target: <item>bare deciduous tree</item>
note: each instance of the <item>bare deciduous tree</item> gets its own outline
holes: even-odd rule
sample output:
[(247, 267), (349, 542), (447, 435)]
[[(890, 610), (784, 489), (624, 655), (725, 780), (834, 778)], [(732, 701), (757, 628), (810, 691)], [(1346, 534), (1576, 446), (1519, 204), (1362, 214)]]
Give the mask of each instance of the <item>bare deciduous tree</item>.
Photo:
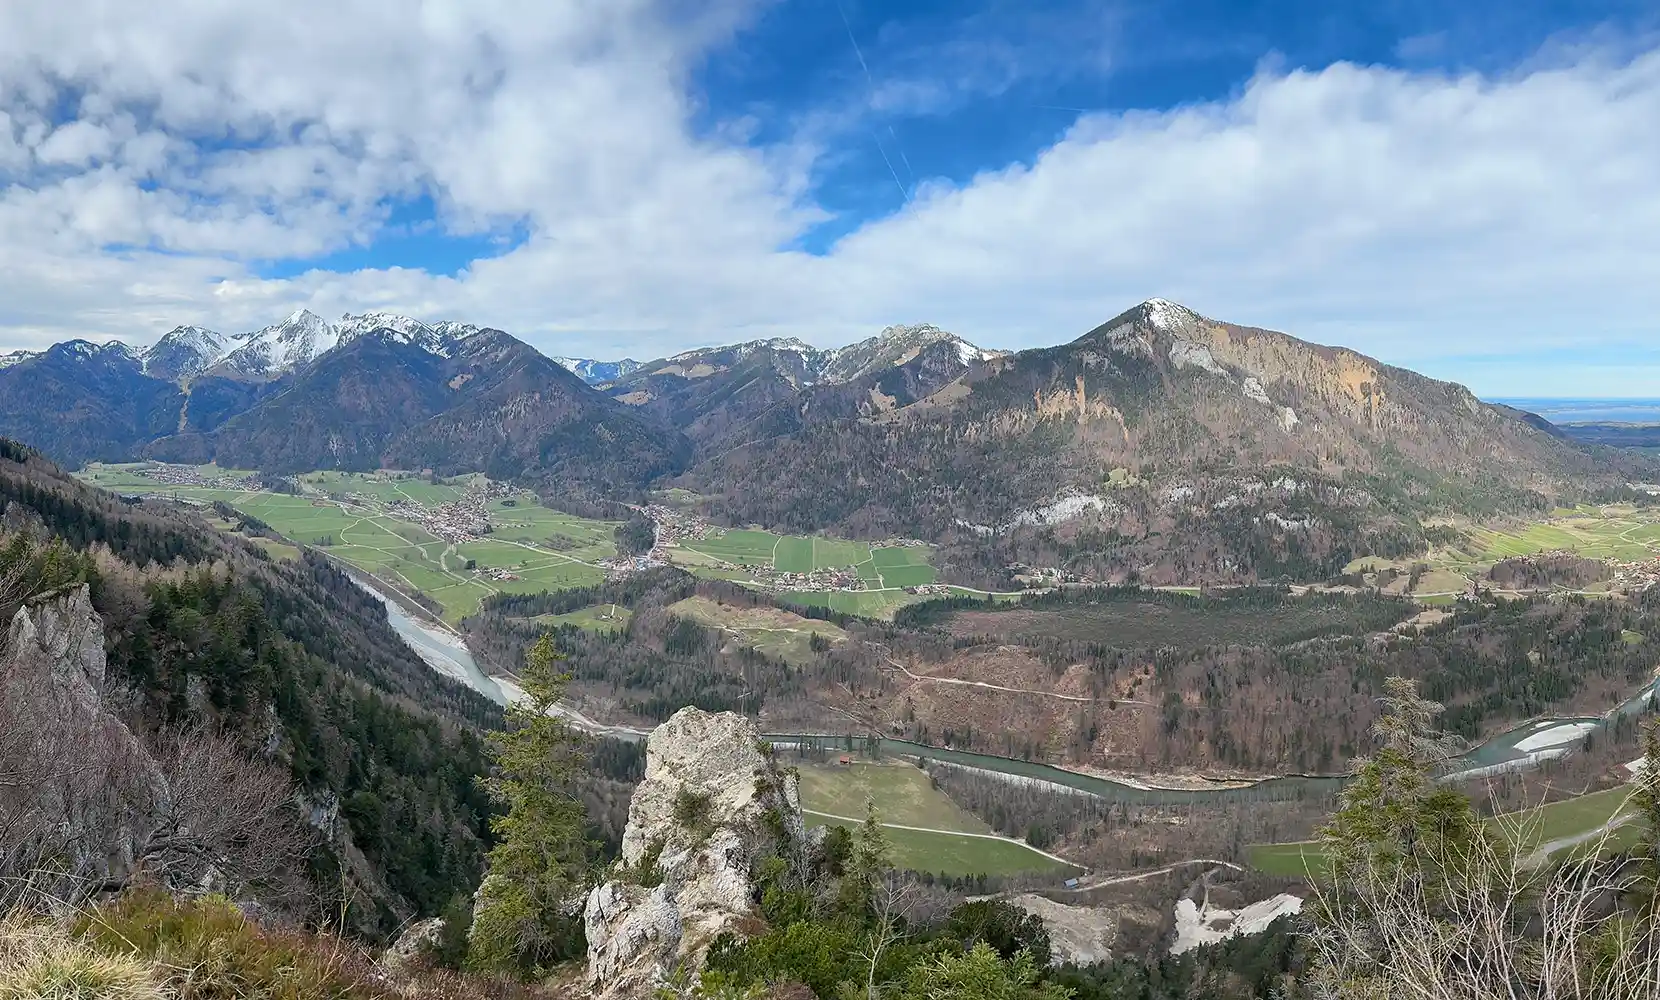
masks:
[(292, 888), (287, 883), (308, 852), (311, 842), (296, 814), (294, 790), (287, 775), (275, 766), (249, 757), (231, 737), (205, 728), (164, 736), (156, 756), (166, 789), (144, 818), (148, 831), (138, 852), (136, 871), (178, 887), (237, 892), (252, 886), (270, 892)]
[[(1424, 881), (1403, 868), (1369, 867), (1359, 877), (1315, 883), (1318, 918), (1308, 935), (1314, 958), (1308, 985), (1315, 996), (1331, 1000), (1410, 998), (1417, 1000), (1657, 1000), (1660, 996), (1660, 940), (1656, 931), (1657, 910), (1652, 900), (1636, 908), (1626, 905), (1642, 887), (1640, 874), (1629, 863), (1596, 860), (1598, 843), (1591, 844), (1587, 859), (1555, 866), (1479, 839), (1459, 846), (1458, 863), (1447, 866), (1455, 881), (1432, 892)], [(1511, 830), (1510, 836), (1526, 838), (1526, 830)]]

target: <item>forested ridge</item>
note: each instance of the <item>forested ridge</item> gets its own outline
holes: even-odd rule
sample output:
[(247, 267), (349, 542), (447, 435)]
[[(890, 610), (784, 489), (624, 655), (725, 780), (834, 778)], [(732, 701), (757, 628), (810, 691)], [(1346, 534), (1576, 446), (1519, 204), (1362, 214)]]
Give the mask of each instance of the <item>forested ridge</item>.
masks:
[[(1197, 769), (1244, 775), (1341, 772), (1364, 745), (1386, 676), (1406, 675), (1448, 706), (1443, 725), (1466, 739), (1481, 739), (1538, 714), (1601, 714), (1651, 680), (1660, 620), (1660, 597), (1646, 593), (1624, 602), (1567, 596), (1461, 602), (1437, 625), (1402, 625), (1418, 609), (1398, 598), (1370, 594), (1293, 596), (1281, 587), (1221, 590), (1199, 597), (1130, 587), (1065, 589), (1011, 603), (952, 597), (911, 605), (888, 624), (794, 606), (785, 594), (769, 596), (666, 568), (593, 588), (530, 596), (501, 596), (464, 624), (480, 661), (511, 672), (544, 628), (535, 617), (613, 603), (635, 611), (627, 624), (608, 630), (560, 628), (555, 639), (573, 675), (572, 696), (601, 720), (648, 726), (686, 705), (758, 715), (771, 732), (880, 732), (929, 744), (1064, 764), (1087, 764), (1137, 772)], [(674, 615), (668, 607), (694, 593), (735, 608), (760, 605), (833, 620), (849, 639), (811, 644), (792, 665), (768, 656), (743, 635)], [(939, 682), (987, 681), (1003, 691)]]
[[(126, 504), (70, 480), (43, 459), (9, 442), (0, 447), (0, 494), (9, 563), (32, 560), (46, 575), (33, 586), (87, 583), (105, 627), (112, 690), (145, 732), (213, 722), (251, 743), (276, 743), (296, 786), (322, 808), (335, 808), (349, 825), (349, 841), (384, 882), (385, 896), (358, 900), (364, 925), (388, 932), (412, 913), (432, 913), (477, 882), (487, 835), (488, 803), (474, 783), (486, 764), (476, 727), (499, 725), (499, 708), (472, 691), (436, 674), (412, 654), (386, 623), (384, 609), (320, 557), (308, 556), (300, 565), (276, 564), (258, 551), (166, 511)], [(325, 883), (337, 861), (338, 842), (315, 854), (316, 876)]]

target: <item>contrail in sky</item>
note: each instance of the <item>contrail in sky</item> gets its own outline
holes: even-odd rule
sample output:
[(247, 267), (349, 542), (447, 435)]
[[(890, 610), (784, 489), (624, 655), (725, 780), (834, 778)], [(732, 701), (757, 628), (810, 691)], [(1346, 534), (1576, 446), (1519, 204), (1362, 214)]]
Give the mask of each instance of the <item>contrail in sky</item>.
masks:
[[(875, 93), (874, 79), (867, 62), (856, 40), (849, 21), (840, 1), (836, 0), (836, 6), (851, 44), (866, 77), (869, 89), (873, 97)], [(877, 133), (873, 131), (872, 136), (905, 202), (909, 203), (909, 191), (901, 180)], [(907, 172), (911, 173), (909, 163), (898, 143), (896, 135), (889, 125), (890, 134), (894, 137), (896, 147), (907, 167)]]

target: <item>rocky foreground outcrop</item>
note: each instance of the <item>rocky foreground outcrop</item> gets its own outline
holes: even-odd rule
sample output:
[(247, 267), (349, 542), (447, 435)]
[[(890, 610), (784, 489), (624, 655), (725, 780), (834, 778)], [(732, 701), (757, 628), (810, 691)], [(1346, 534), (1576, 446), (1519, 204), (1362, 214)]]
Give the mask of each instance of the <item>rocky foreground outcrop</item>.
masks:
[(106, 661), (103, 621), (92, 606), (88, 586), (81, 585), (32, 598), (14, 613), (0, 660), (0, 779), (0, 828), (10, 835), (0, 842), (0, 876), (25, 874), (63, 883), (42, 886), (51, 895), (121, 877), (133, 870), (144, 832), (138, 819), (167, 793), (164, 778), (142, 743), (104, 703)]
[(697, 969), (712, 942), (724, 932), (740, 933), (759, 926), (752, 902), (756, 867), (772, 856), (803, 865), (809, 848), (794, 775), (779, 768), (751, 721), (734, 713), (710, 713), (687, 707), (656, 729), (648, 739), (646, 775), (633, 794), (619, 863), (609, 879), (591, 892), (584, 913), (588, 944), (588, 986), (594, 996), (608, 998), (649, 997), (674, 968)]

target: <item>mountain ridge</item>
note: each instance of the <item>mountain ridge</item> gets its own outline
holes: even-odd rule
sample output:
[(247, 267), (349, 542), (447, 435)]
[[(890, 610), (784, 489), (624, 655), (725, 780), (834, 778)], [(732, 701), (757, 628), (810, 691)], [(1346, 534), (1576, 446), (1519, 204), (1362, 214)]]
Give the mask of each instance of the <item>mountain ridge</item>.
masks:
[(710, 497), (711, 514), (730, 524), (754, 523), (789, 531), (832, 530), (861, 537), (903, 535), (940, 541), (965, 577), (993, 584), (1011, 563), (1070, 567), (1093, 578), (1167, 583), (1328, 574), (1359, 554), (1422, 551), (1425, 518), (1438, 511), (1478, 514), (1539, 509), (1560, 498), (1621, 484), (1626, 457), (1588, 451), (1536, 427), (1515, 411), (1482, 403), (1466, 388), (1384, 364), (1348, 349), (1311, 344), (1286, 334), (1217, 321), (1156, 298), (1137, 305), (1066, 343), (989, 358), (916, 401), (878, 413), (860, 413), (706, 455), (677, 484)]
[(1016, 352), (987, 351), (931, 324), (890, 326), (874, 337), (825, 351), (791, 336), (685, 351), (604, 380), (596, 362), (547, 356), (504, 332), (453, 322), (431, 324), (390, 313), (347, 314), (335, 325), (303, 310), (258, 332), (230, 337), (182, 326), (149, 349), (71, 341), (0, 368), (0, 426), (69, 462), (141, 457), (226, 463), (277, 471), (393, 465), (632, 495), (670, 484), (701, 494), (708, 515), (727, 524), (937, 541), (966, 575), (990, 583), (1011, 563), (1071, 567), (1092, 578), (1186, 582), (1327, 574), (1356, 554), (1422, 551), (1425, 517), (1525, 512), (1655, 474), (1639, 455), (1579, 446), (1536, 415), (1479, 401), (1467, 388), (1276, 331), (1217, 321), (1171, 301), (1152, 298), (1063, 343)]

